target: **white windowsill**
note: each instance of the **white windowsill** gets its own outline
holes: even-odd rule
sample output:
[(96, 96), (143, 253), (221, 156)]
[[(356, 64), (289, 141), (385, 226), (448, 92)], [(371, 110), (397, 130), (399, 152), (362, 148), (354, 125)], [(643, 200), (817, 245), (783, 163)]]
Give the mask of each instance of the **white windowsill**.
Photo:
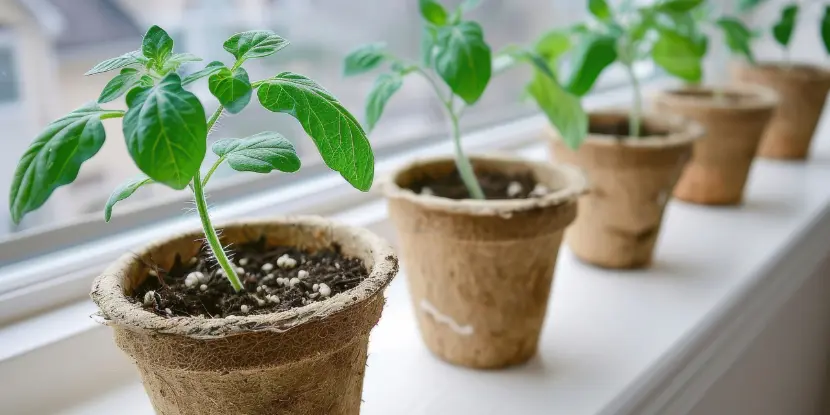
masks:
[[(538, 356), (524, 366), (504, 371), (482, 372), (451, 367), (430, 356), (417, 334), (403, 274), (398, 277), (386, 294), (390, 297), (381, 322), (372, 335), (362, 414), (545, 413), (590, 414), (676, 414), (702, 386), (710, 385), (723, 369), (713, 363), (726, 367), (748, 345), (769, 317), (803, 281), (826, 252), (830, 234), (830, 148), (830, 128), (824, 127), (818, 136), (813, 158), (807, 164), (758, 161), (753, 170), (745, 205), (737, 208), (706, 208), (675, 202), (670, 202), (652, 270), (629, 272), (608, 272), (579, 263), (566, 248), (561, 252), (552, 298)], [(110, 331), (88, 318), (95, 308), (89, 301), (80, 301), (0, 329), (0, 379), (16, 379), (0, 388), (0, 402), (19, 413), (105, 414), (152, 414), (134, 369), (112, 343)], [(471, 152), (501, 149), (537, 159), (546, 159), (546, 146), (533, 142), (545, 120), (539, 118), (516, 124), (515, 145), (504, 145), (485, 134), (470, 137)], [(383, 201), (376, 195), (334, 216), (343, 222), (366, 227), (393, 240)], [(628, 97), (625, 92), (591, 98), (587, 106), (616, 105)], [(378, 166), (378, 171), (386, 171), (410, 157), (402, 156)], [(448, 146), (419, 150), (421, 156), (447, 151)]]
[[(560, 255), (551, 303), (538, 355), (526, 365), (502, 371), (476, 371), (449, 366), (431, 356), (419, 338), (402, 274), (388, 290), (389, 299), (382, 320), (372, 335), (362, 414), (484, 414), (511, 413), (534, 414), (680, 414), (688, 405), (689, 394), (712, 381), (741, 353), (768, 319), (828, 253), (826, 242), (830, 236), (830, 142), (826, 138), (830, 130), (825, 127), (811, 161), (803, 164), (760, 160), (754, 167), (744, 206), (733, 208), (707, 208), (673, 201), (669, 206), (653, 268), (642, 271), (606, 271), (579, 263), (566, 248)], [(99, 396), (58, 413), (67, 414), (152, 414), (148, 401), (134, 374), (131, 379), (102, 391)], [(384, 204), (380, 200), (343, 214), (341, 219), (364, 224), (383, 234), (389, 233)], [(533, 158), (545, 158), (544, 145), (531, 145), (518, 152)], [(712, 360), (719, 366), (712, 371)]]

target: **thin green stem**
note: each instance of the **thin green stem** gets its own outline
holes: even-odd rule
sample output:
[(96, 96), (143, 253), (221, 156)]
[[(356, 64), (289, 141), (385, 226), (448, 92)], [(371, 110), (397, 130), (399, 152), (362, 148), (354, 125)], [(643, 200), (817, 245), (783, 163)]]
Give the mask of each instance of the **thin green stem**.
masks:
[[(194, 194), (194, 198), (207, 243), (218, 263), (223, 270), (234, 290), (238, 292), (244, 288), (234, 268), (231, 264), (222, 246), (215, 229), (210, 219), (201, 174), (197, 171), (191, 183), (190, 184)], [(224, 110), (223, 106), (220, 105), (207, 122), (207, 129), (209, 133)], [(204, 184), (210, 176), (218, 165), (218, 161), (211, 169), (205, 179)]]
[(642, 99), (639, 81), (638, 81), (632, 64), (625, 65), (625, 67), (633, 89), (633, 98), (632, 107), (629, 113), (629, 136), (634, 137), (640, 137), (640, 128), (642, 108)]
[(202, 185), (204, 188), (207, 184), (209, 180), (215, 171), (221, 164), (225, 160), (225, 156), (221, 156), (220, 158), (216, 160), (202, 180)]
[(233, 288), (237, 292), (242, 290), (243, 286), (235, 270), (228, 259), (210, 219), (204, 192), (201, 182), (200, 174), (197, 172), (192, 183), (196, 205), (208, 245), (217, 261), (225, 273)]
[(106, 119), (119, 118), (124, 116), (125, 115), (125, 111), (119, 110), (107, 110), (107, 112), (101, 115), (100, 118), (102, 120)]
[(463, 107), (456, 113), (453, 107), (453, 97), (451, 92), (447, 99), (443, 98), (440, 88), (433, 78), (426, 73), (423, 69), (417, 67), (416, 71), (424, 77), (430, 84), (441, 102), (450, 121), (452, 134), (451, 137), (453, 142), (456, 167), (462, 180), (470, 195), (473, 199), (484, 200), (485, 196), (483, 191), (476, 177), (472, 165), (463, 150), (459, 124), (459, 115), (463, 111)]
[(207, 122), (207, 129), (208, 133), (210, 133), (213, 127), (223, 113), (224, 108), (221, 104), (212, 115)]

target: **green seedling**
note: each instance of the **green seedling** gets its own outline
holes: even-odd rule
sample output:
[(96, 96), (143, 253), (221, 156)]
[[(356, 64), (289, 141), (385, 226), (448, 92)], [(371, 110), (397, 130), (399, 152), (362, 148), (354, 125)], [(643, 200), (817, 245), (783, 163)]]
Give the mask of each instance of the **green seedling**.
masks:
[[(105, 205), (105, 220), (110, 221), (113, 206), (145, 185), (160, 184), (178, 190), (189, 188), (192, 192), (209, 248), (235, 290), (242, 290), (242, 284), (222, 246), (209, 216), (204, 189), (216, 168), (225, 161), (233, 170), (261, 173), (274, 171), (295, 172), (300, 168), (300, 161), (291, 142), (277, 132), (262, 132), (246, 138), (224, 138), (213, 143), (212, 150), (219, 157), (202, 178), (201, 170), (207, 147), (207, 138), (219, 118), (226, 113), (237, 114), (247, 106), (255, 93), (260, 104), (269, 111), (287, 114), (295, 118), (315, 143), (325, 163), (356, 188), (365, 191), (371, 187), (374, 173), (374, 159), (366, 134), (358, 122), (336, 98), (313, 80), (295, 73), (283, 72), (269, 78), (252, 82), (243, 66), (246, 61), (270, 56), (288, 45), (288, 41), (270, 31), (249, 31), (233, 35), (222, 45), (235, 59), (230, 67), (219, 61), (209, 63), (205, 68), (182, 78), (177, 72), (182, 63), (202, 60), (190, 53), (173, 53), (174, 42), (162, 28), (153, 25), (145, 35), (140, 49), (100, 63), (86, 73), (90, 75), (119, 70), (118, 74), (105, 86), (97, 101), (89, 103), (50, 124), (35, 140), (22, 157), (15, 172), (10, 195), (11, 218), (18, 223), (25, 214), (42, 206), (55, 189), (75, 181), (82, 164), (96, 154), (104, 144), (105, 136), (102, 119), (123, 118), (122, 127), (129, 154), (142, 174), (117, 187)], [(218, 101), (218, 108), (208, 117), (200, 99), (184, 87), (206, 78), (210, 92)], [(128, 110), (104, 109), (100, 105), (125, 96)]]
[[(385, 63), (389, 64), (389, 70), (378, 77), (367, 98), (365, 121), (368, 130), (372, 130), (380, 118), (388, 101), (401, 87), (405, 78), (410, 75), (420, 76), (427, 81), (441, 102), (449, 121), (454, 149), (455, 163), (460, 176), (471, 197), (475, 199), (485, 199), (471, 164), (462, 147), (459, 121), (466, 107), (474, 105), (483, 95), (494, 72), (499, 69), (493, 65), (491, 48), (485, 40), (482, 27), (476, 22), (465, 18), (465, 13), (478, 5), (478, 0), (466, 0), (451, 12), (434, 0), (418, 0), (423, 21), (421, 46), (422, 56), (418, 62), (404, 60), (390, 53), (384, 44), (378, 43), (360, 46), (345, 58), (344, 74), (348, 76), (365, 73)], [(580, 135), (584, 137), (587, 130), (587, 121), (577, 98), (569, 95), (557, 84), (553, 72), (545, 61), (531, 52), (514, 47), (504, 52), (503, 56), (511, 62), (501, 65), (503, 69), (517, 62), (529, 62), (536, 68), (536, 77), (529, 88), (530, 93), (562, 132), (569, 137)]]
[(571, 69), (563, 84), (568, 92), (581, 96), (589, 92), (605, 69), (618, 62), (624, 69), (633, 89), (633, 100), (629, 118), (629, 136), (639, 137), (643, 104), (640, 83), (635, 71), (635, 63), (650, 60), (670, 74), (688, 82), (696, 83), (702, 79), (702, 58), (706, 52), (707, 38), (700, 33), (692, 12), (702, 4), (704, 0), (663, 0), (647, 6), (635, 6), (632, 1), (626, 1), (614, 10), (605, 0), (588, 0), (588, 8), (593, 18), (589, 22), (549, 34), (551, 38), (558, 37), (567, 47), (562, 47), (568, 52), (558, 51), (558, 57), (567, 58)]
[[(801, 10), (814, 6), (822, 7), (821, 18), (819, 25), (819, 35), (827, 53), (830, 54), (830, 4), (820, 1), (813, 1), (807, 0), (799, 2), (793, 2), (783, 5), (780, 11), (778, 19), (771, 28), (771, 33), (774, 39), (782, 48), (785, 62), (790, 63), (790, 48), (792, 37), (799, 22), (800, 15), (805, 14)], [(767, 0), (742, 0), (739, 4), (739, 9), (744, 12), (749, 12)]]

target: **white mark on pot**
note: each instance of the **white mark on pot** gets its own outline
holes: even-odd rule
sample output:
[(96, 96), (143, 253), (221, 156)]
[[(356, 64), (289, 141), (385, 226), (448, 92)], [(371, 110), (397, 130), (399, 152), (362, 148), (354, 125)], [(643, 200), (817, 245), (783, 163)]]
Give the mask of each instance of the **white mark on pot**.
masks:
[(549, 189), (544, 185), (540, 183), (537, 183), (532, 191), (531, 190), (530, 196), (535, 197), (540, 197), (545, 195), (549, 193)]
[(447, 325), (451, 330), (463, 336), (468, 336), (474, 334), (474, 328), (470, 325), (461, 325), (450, 317), (442, 313), (431, 303), (427, 299), (422, 299), (420, 303), (420, 307), (424, 312), (432, 317), (436, 322)]
[(302, 270), (298, 271), (297, 277), (301, 279), (307, 278), (309, 275), (309, 273), (305, 270)]
[(266, 263), (261, 266), (262, 271), (267, 272), (273, 271), (274, 265), (270, 263)]
[(242, 258), (238, 261), (240, 266), (245, 266), (247, 265), (249, 261), (248, 258)]
[(297, 261), (293, 258), (292, 258), (287, 254), (283, 255), (277, 259), (277, 266), (284, 269), (292, 269), (297, 266)]
[(523, 189), (523, 187), (520, 182), (512, 181), (514, 182), (510, 182), (508, 186), (506, 191), (508, 197), (514, 198), (518, 196), (519, 196)]
[(248, 305), (244, 305), (244, 304), (240, 306), (240, 311), (244, 313), (248, 313), (250, 309)]
[(155, 291), (151, 290), (145, 293), (143, 300), (143, 304), (146, 306), (151, 306), (156, 303), (155, 302)]
[(328, 285), (324, 283), (320, 283), (318, 289), (319, 287), (319, 293), (324, 297), (329, 297), (331, 294), (331, 289)]
[(421, 188), (420, 194), (423, 195), (434, 195), (434, 191), (429, 187), (425, 186)]
[(208, 286), (205, 284), (201, 284), (199, 288), (203, 292), (208, 290)]
[(300, 279), (296, 278), (291, 278), (288, 283), (291, 288), (295, 287), (296, 285), (300, 283)]
[(204, 277), (202, 273), (197, 271), (188, 274), (185, 279), (185, 284), (188, 288), (192, 288), (198, 285), (200, 282)]

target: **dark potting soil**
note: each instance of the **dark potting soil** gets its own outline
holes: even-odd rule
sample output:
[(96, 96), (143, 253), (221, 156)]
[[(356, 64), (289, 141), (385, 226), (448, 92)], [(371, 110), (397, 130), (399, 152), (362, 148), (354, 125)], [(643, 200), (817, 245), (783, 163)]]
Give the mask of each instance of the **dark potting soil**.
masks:
[[(477, 171), (476, 176), (487, 200), (524, 199), (542, 196), (549, 191), (542, 186), (537, 187), (537, 182), (532, 173), (505, 174), (491, 171)], [(449, 175), (438, 178), (427, 178), (412, 183), (407, 187), (417, 194), (430, 194), (440, 197), (458, 200), (471, 198), (469, 193), (462, 181), (459, 172), (455, 170)]]
[(145, 308), (162, 316), (202, 316), (208, 318), (273, 313), (324, 300), (355, 287), (369, 275), (361, 260), (344, 256), (337, 245), (330, 249), (311, 252), (283, 246), (266, 246), (265, 239), (236, 246), (232, 262), (244, 286), (240, 292), (236, 293), (205, 246), (200, 254), (184, 263), (178, 256), (170, 270), (157, 270), (158, 277), (152, 274), (136, 289), (131, 298)]
[[(605, 121), (601, 123), (595, 123), (593, 122), (589, 124), (589, 133), (591, 134), (611, 136), (618, 138), (624, 138), (629, 137), (629, 123), (628, 119), (620, 119), (613, 122)], [(663, 136), (668, 135), (666, 131), (649, 127), (649, 126), (641, 124), (639, 137), (656, 136)]]

